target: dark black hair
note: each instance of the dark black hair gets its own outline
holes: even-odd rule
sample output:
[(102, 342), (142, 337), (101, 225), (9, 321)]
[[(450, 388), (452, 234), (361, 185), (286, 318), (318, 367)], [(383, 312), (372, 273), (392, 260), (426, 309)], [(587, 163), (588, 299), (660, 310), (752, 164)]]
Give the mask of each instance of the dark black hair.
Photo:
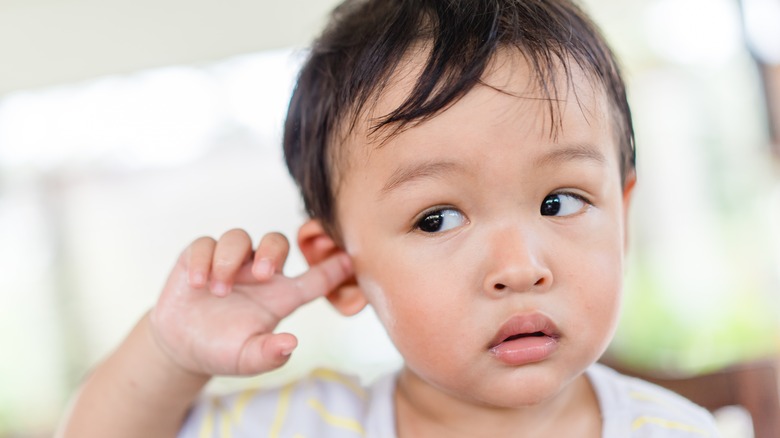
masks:
[(286, 163), (301, 192), (308, 216), (319, 219), (331, 234), (338, 234), (335, 222), (334, 144), (343, 132), (351, 130), (370, 99), (377, 97), (402, 59), (415, 44), (424, 43), (428, 49), (428, 58), (411, 93), (396, 109), (376, 120), (373, 131), (389, 127), (398, 132), (411, 124), (423, 122), (449, 107), (480, 82), (488, 64), (502, 48), (517, 48), (528, 62), (542, 91), (548, 98), (552, 123), (550, 135), (555, 135), (558, 92), (555, 86), (556, 76), (562, 69), (570, 82), (572, 61), (606, 92), (610, 106), (621, 159), (621, 171), (624, 181), (635, 166), (634, 134), (625, 88), (616, 60), (597, 28), (578, 6), (567, 0), (347, 0), (334, 10), (329, 23), (322, 34), (314, 43), (299, 76), (288, 110), (283, 141)]

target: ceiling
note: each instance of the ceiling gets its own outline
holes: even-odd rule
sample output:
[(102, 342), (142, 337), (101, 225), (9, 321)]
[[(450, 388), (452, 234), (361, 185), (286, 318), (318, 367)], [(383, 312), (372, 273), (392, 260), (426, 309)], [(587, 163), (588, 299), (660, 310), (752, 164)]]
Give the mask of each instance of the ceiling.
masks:
[(240, 54), (281, 47), (304, 47), (323, 26), (329, 11), (336, 4), (337, 0), (132, 0), (0, 0), (0, 96), (14, 90), (31, 89), (78, 81), (105, 75), (126, 73), (146, 68), (178, 64), (202, 63)]

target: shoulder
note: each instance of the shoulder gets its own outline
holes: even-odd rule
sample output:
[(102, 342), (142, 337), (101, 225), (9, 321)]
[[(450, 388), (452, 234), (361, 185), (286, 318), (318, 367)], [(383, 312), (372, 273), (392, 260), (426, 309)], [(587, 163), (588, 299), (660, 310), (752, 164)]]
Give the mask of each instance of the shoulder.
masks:
[(388, 416), (382, 401), (390, 402), (389, 375), (368, 388), (361, 385), (359, 379), (330, 370), (319, 369), (310, 373), (307, 377), (280, 387), (270, 388), (249, 389), (242, 392), (223, 396), (205, 396), (194, 405), (180, 432), (178, 437), (206, 437), (229, 436), (236, 438), (255, 436), (357, 437), (366, 436), (366, 430), (371, 428), (374, 423), (386, 421), (377, 417)]
[(715, 437), (719, 436), (713, 417), (708, 411), (677, 394), (664, 388), (639, 379), (623, 375), (601, 364), (594, 364), (587, 373), (599, 400), (604, 422), (604, 437), (663, 437), (667, 438), (678, 437), (682, 438)]

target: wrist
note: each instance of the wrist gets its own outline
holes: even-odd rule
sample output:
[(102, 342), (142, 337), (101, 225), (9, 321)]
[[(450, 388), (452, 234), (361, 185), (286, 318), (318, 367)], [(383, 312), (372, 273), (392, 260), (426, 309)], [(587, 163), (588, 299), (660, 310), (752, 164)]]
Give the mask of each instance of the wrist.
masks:
[(161, 341), (154, 328), (154, 310), (147, 313), (139, 323), (136, 329), (142, 332), (141, 334), (145, 339), (145, 343), (150, 346), (150, 355), (148, 359), (154, 362), (156, 367), (160, 372), (164, 380), (175, 382), (177, 388), (187, 388), (191, 387), (199, 390), (209, 381), (212, 376), (208, 374), (195, 371), (188, 368), (177, 362)]
[(83, 438), (88, 437), (171, 437), (176, 435), (192, 403), (211, 376), (194, 373), (178, 365), (163, 351), (155, 340), (151, 327), (149, 313), (140, 321), (121, 345), (103, 362), (97, 366), (85, 381), (74, 401), (71, 410), (65, 417), (58, 436)]

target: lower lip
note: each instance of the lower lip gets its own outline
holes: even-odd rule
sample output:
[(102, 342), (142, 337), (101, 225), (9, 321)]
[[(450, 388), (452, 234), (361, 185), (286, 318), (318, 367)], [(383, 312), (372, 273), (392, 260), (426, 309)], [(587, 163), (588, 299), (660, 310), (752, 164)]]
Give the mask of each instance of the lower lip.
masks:
[(499, 360), (508, 365), (514, 366), (537, 362), (547, 359), (554, 353), (558, 346), (558, 339), (550, 336), (541, 336), (537, 337), (530, 337), (520, 338), (498, 344), (489, 351)]

